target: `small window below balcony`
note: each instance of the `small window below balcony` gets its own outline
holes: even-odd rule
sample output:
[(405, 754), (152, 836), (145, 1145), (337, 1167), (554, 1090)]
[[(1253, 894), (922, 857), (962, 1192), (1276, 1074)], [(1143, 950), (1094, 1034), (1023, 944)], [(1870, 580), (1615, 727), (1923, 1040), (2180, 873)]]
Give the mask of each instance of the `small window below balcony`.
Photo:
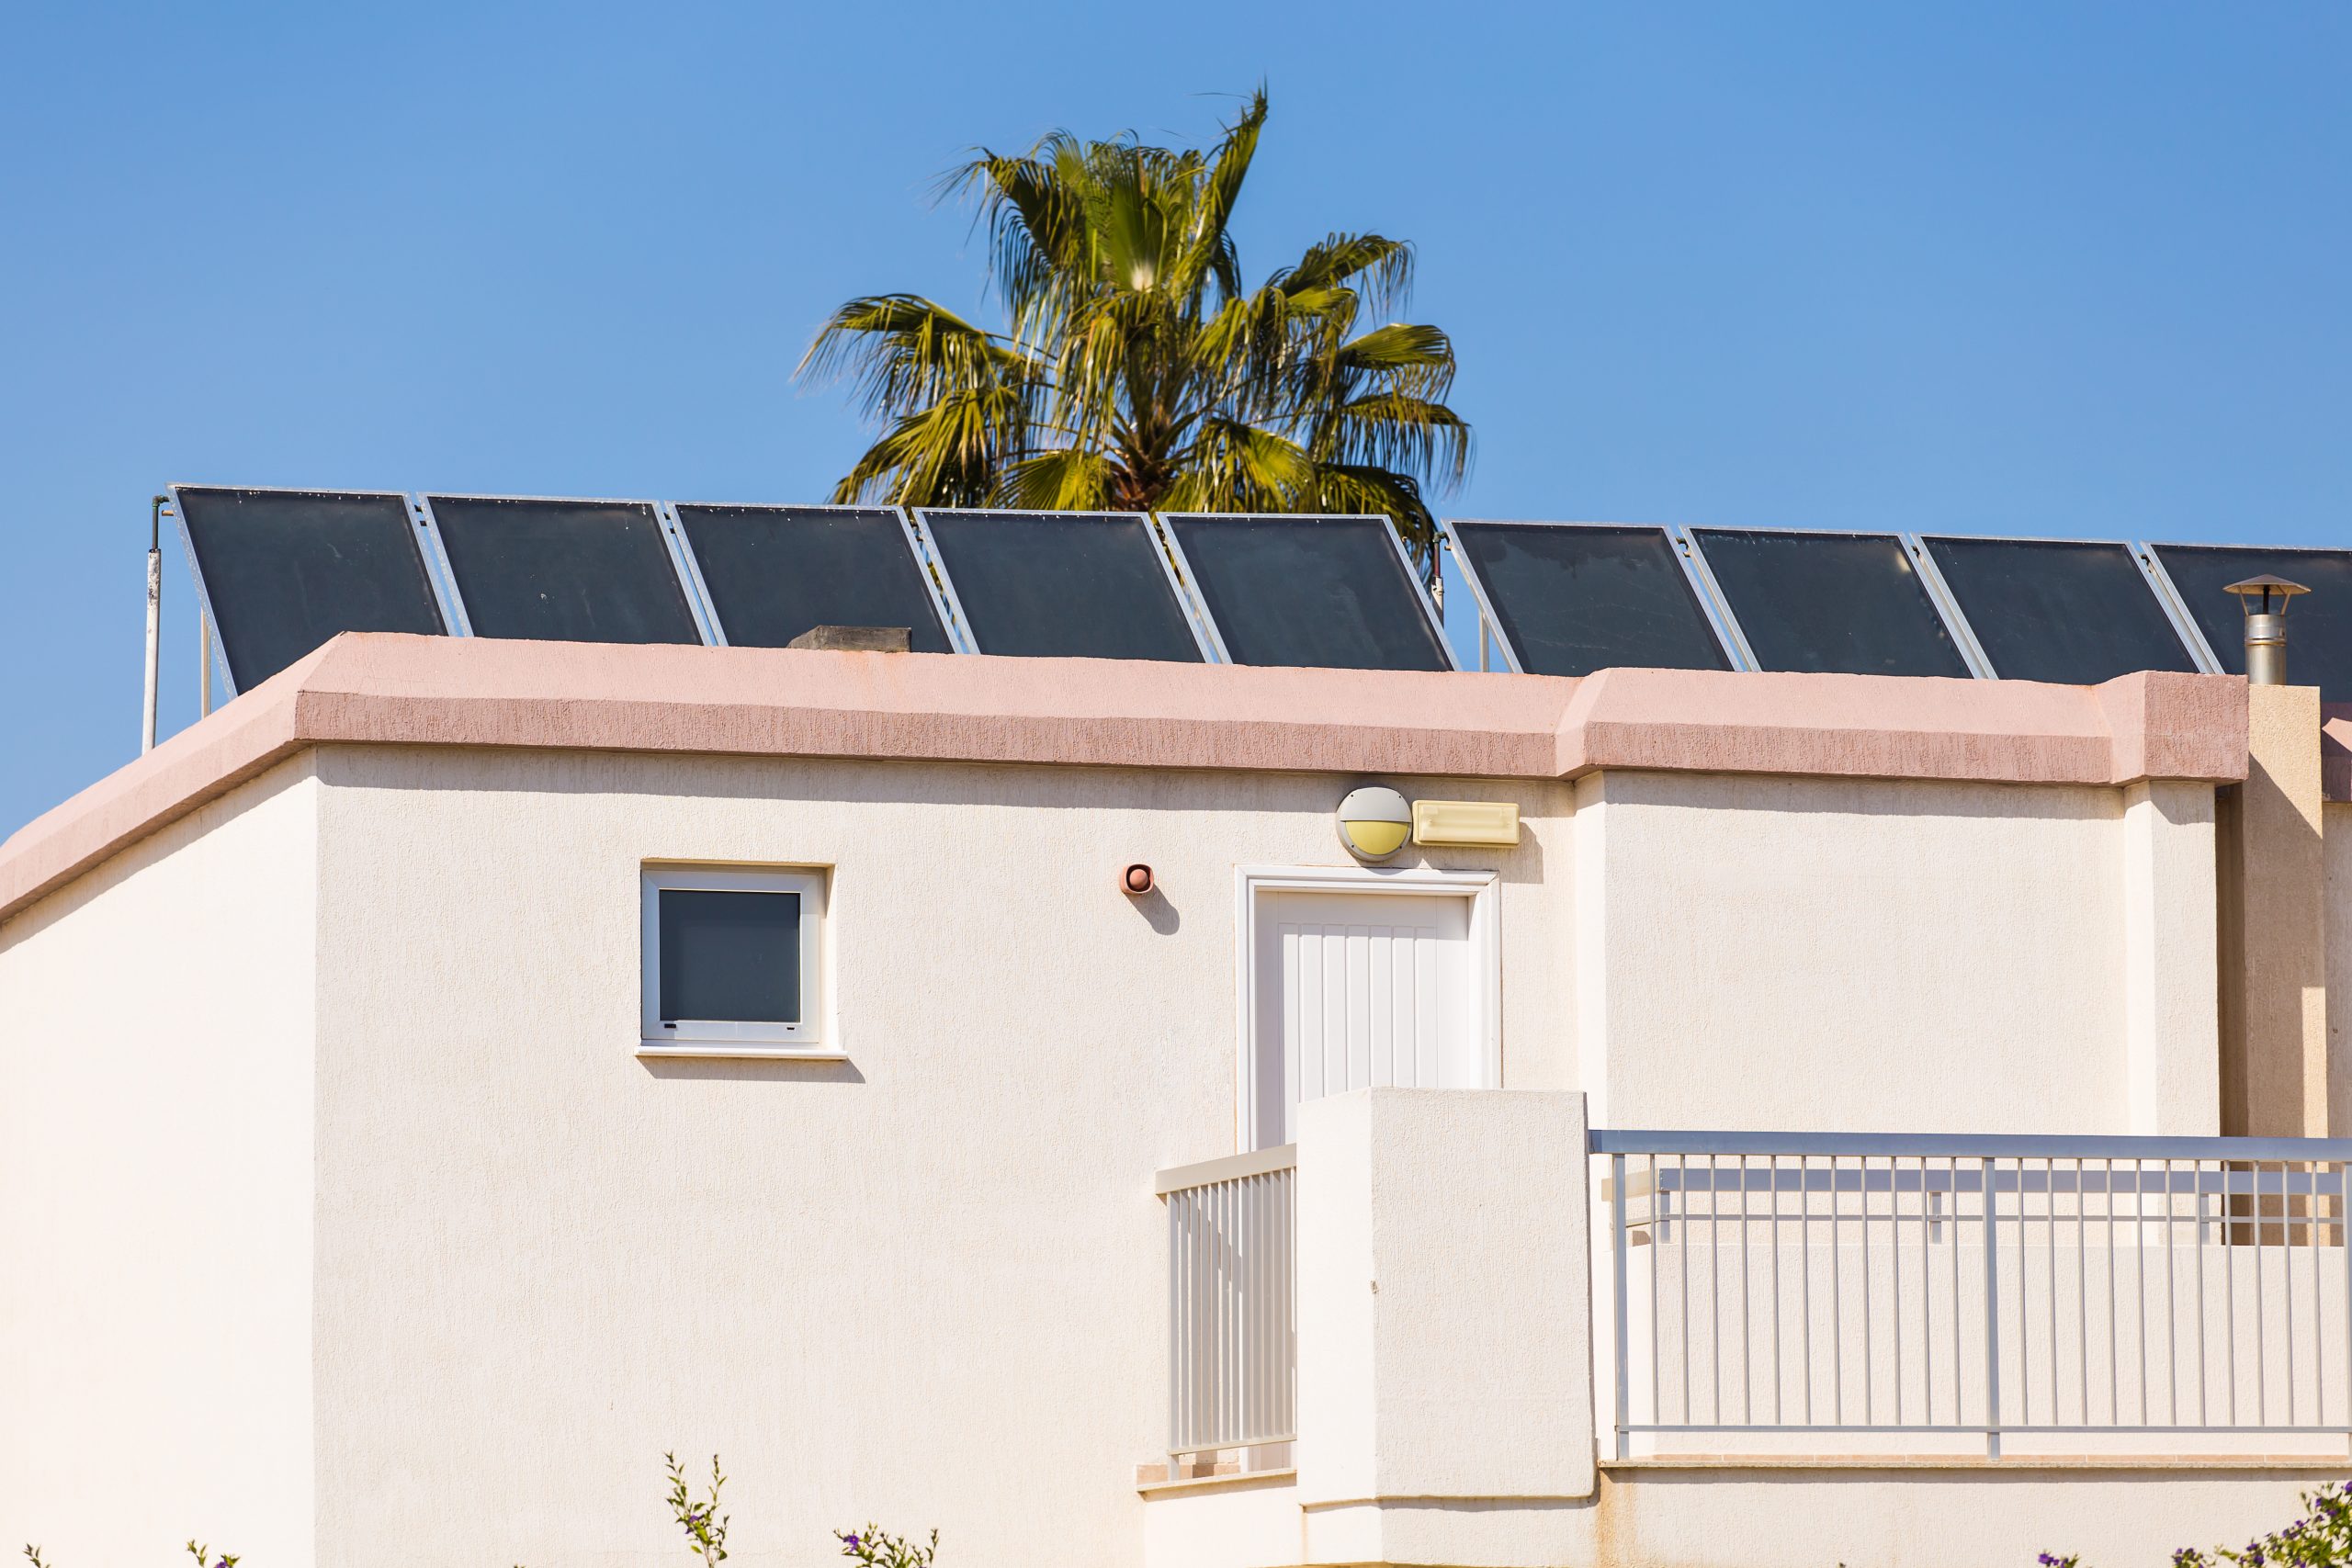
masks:
[(642, 879), (642, 1050), (643, 1054), (829, 1055), (821, 1032), (820, 959), (825, 879), (820, 872), (661, 865), (645, 867)]

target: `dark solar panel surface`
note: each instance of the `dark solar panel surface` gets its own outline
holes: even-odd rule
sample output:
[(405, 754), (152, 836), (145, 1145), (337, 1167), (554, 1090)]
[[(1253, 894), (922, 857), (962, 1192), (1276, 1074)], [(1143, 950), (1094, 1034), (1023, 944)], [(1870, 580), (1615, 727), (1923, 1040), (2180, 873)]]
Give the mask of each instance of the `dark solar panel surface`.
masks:
[(1803, 534), (1752, 530), (1691, 529), (1761, 668), (1771, 671), (1967, 678), (1972, 673), (1896, 537), (1880, 535)]
[(1729, 670), (1731, 666), (1662, 528), (1640, 526), (1454, 523), (1453, 534), (1476, 570), (1501, 631), (1527, 672), (1579, 677), (1607, 667)]
[(1198, 579), (1199, 589), (1232, 659), (1240, 664), (1441, 671), (1452, 667), (1414, 582), (1397, 554), (1388, 521), (1378, 517), (1175, 515), (1165, 517)]
[(675, 509), (699, 567), (721, 630), (730, 646), (783, 647), (817, 626), (907, 626), (914, 652), (950, 652), (949, 643), (897, 513), (886, 508), (685, 505)]
[(1941, 536), (1924, 541), (1988, 659), (2001, 678), (2078, 684), (2094, 684), (2137, 670), (2194, 671), (2196, 665), (2124, 544), (2077, 541), (1989, 539)]
[(951, 579), (978, 651), (997, 655), (1201, 661), (1201, 651), (1159, 556), (1160, 547), (1143, 515), (951, 511), (924, 511), (922, 521)]
[(2290, 683), (2320, 686), (2323, 702), (2352, 702), (2352, 551), (2261, 548), (2257, 547), (2157, 545), (2154, 552), (2222, 666), (2233, 674), (2245, 672), (2243, 613), (2236, 598), (2223, 591), (2228, 583), (2263, 575), (2279, 576), (2313, 591), (2290, 600), (2286, 614), (2288, 678)]
[(177, 506), (212, 612), (230, 675), (238, 691), (249, 690), (345, 630), (441, 634), (446, 630), (404, 501), (400, 496), (185, 487), (177, 491)]
[(701, 637), (663, 539), (657, 513), (650, 503), (432, 496), (428, 498), (473, 633), (481, 637), (614, 643), (699, 643)]

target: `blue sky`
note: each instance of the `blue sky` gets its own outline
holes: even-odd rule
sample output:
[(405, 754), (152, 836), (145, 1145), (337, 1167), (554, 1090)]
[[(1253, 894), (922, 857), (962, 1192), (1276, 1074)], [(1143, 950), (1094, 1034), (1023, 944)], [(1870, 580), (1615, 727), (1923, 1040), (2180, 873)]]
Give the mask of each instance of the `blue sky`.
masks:
[[(837, 6), (16, 6), (0, 31), (0, 641), (10, 718), (0, 749), (0, 831), (30, 818), (136, 753), (146, 497), (170, 480), (731, 499), (819, 499), (861, 444), (839, 392), (797, 389), (789, 373), (818, 319), (853, 293), (909, 288), (979, 310), (980, 257), (963, 212), (932, 207), (933, 179), (973, 144), (1020, 147), (1049, 127), (1202, 140), (1261, 77), (1275, 107), (1237, 230), (1253, 279), (1331, 228), (1378, 230), (1419, 245), (1413, 317), (1450, 331), (1464, 365), (1454, 402), (1477, 428), (1476, 471), (1448, 513), (2345, 543), (2352, 499), (2352, 7), (2003, 5), (1357, 6), (1328, 16), (1261, 5), (1157, 7), (867, 4)], [(167, 558), (165, 729), (193, 716), (195, 637), (184, 565)]]

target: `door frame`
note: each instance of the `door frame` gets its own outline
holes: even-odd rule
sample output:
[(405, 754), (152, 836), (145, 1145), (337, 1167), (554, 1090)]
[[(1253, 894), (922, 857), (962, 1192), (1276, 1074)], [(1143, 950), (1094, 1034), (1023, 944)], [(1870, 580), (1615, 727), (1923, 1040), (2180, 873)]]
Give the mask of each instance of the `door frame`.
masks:
[(1499, 874), (1495, 871), (1452, 871), (1424, 868), (1387, 870), (1359, 866), (1244, 865), (1237, 868), (1236, 959), (1237, 1047), (1235, 1068), (1235, 1146), (1238, 1152), (1250, 1149), (1256, 1111), (1254, 1060), (1257, 998), (1256, 956), (1260, 894), (1283, 892), (1454, 897), (1469, 901), (1467, 942), (1482, 1012), (1484, 1089), (1501, 1087), (1501, 952), (1499, 930)]

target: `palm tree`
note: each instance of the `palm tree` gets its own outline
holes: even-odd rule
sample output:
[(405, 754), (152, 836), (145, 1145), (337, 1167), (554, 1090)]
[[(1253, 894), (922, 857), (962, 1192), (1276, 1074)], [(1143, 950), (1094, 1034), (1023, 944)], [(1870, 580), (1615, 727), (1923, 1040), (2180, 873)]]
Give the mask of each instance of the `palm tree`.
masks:
[(1250, 291), (1228, 228), (1268, 113), (1262, 87), (1208, 153), (1050, 133), (1022, 157), (983, 151), (943, 180), (941, 195), (976, 190), (991, 246), (990, 280), (1005, 309), (1005, 330), (990, 332), (922, 297), (893, 293), (854, 299), (831, 315), (802, 360), (800, 376), (851, 378), (861, 412), (884, 430), (835, 488), (834, 500), (1036, 509), (1389, 513), (1433, 575), (1435, 530), (1423, 486), (1456, 486), (1469, 464), (1471, 429), (1444, 403), (1456, 367), (1451, 341), (1435, 326), (1391, 323), (1357, 331), (1360, 315), (1384, 316), (1408, 294), (1412, 263), (1408, 243), (1372, 233), (1333, 233)]

